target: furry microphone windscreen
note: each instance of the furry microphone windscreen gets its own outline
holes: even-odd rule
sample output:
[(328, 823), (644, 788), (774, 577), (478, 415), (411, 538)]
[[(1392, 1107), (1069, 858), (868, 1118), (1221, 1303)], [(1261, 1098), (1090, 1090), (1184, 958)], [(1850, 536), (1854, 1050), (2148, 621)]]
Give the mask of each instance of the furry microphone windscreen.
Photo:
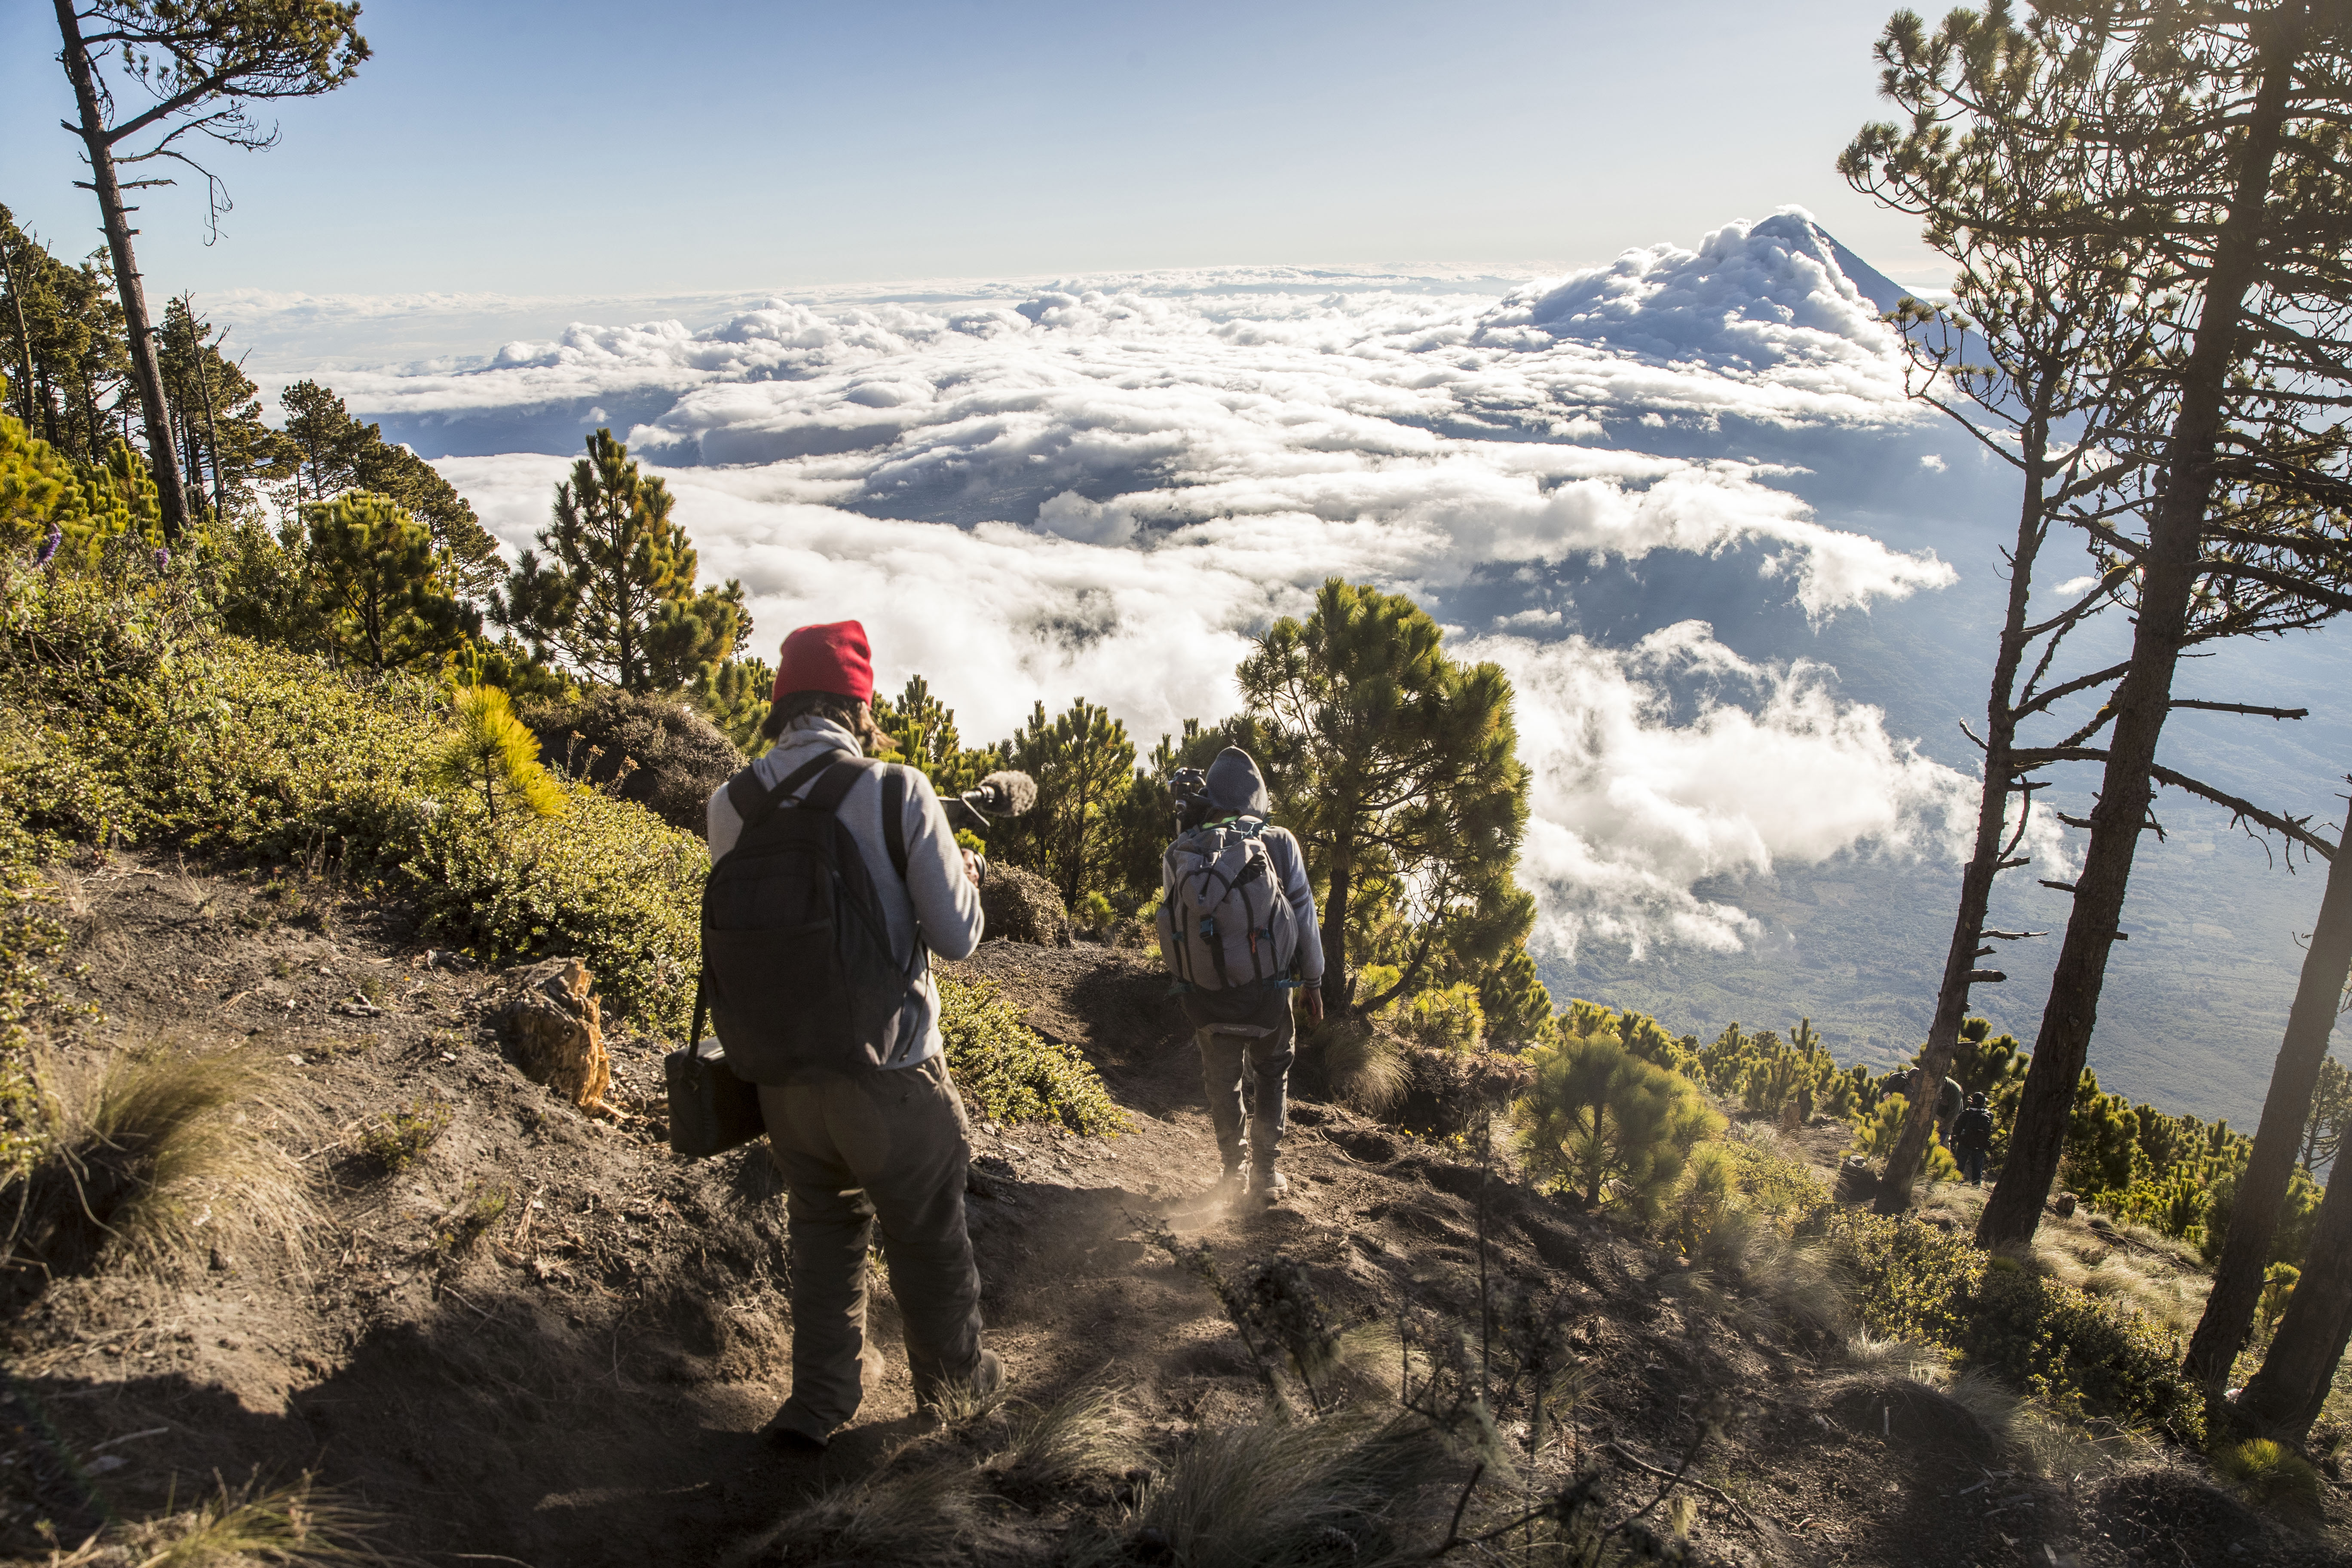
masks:
[(990, 773), (982, 780), (980, 790), (987, 797), (986, 804), (991, 810), (1002, 815), (1019, 816), (1032, 809), (1036, 801), (1036, 785), (1032, 776), (1023, 772), (1006, 771)]

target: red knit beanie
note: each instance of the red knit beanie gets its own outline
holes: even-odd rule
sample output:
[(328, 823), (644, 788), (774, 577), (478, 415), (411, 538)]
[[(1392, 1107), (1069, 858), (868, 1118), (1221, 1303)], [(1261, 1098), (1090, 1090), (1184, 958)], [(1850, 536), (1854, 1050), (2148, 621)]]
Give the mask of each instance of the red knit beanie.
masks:
[(779, 701), (791, 692), (821, 691), (849, 697), (860, 701), (869, 701), (874, 687), (868, 643), (861, 623), (851, 620), (830, 624), (801, 626), (789, 634), (782, 642), (772, 700)]

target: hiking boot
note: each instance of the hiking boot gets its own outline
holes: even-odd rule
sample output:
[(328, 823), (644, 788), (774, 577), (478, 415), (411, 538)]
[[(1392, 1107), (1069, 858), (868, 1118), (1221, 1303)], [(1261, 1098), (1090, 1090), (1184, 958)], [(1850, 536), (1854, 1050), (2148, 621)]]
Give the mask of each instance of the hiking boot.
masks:
[(1213, 1202), (1220, 1205), (1230, 1205), (1239, 1202), (1245, 1194), (1246, 1186), (1244, 1168), (1238, 1164), (1224, 1169), (1213, 1188), (1210, 1195)]
[(1289, 1186), (1286, 1177), (1278, 1171), (1271, 1168), (1260, 1168), (1253, 1175), (1250, 1195), (1255, 1207), (1262, 1208), (1275, 1206), (1288, 1196)]

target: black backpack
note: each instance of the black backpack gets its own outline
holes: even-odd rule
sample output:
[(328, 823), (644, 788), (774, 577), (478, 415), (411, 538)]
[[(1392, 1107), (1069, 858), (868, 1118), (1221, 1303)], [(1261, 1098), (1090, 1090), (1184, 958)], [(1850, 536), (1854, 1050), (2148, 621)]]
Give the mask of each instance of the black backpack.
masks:
[[(732, 1074), (751, 1083), (782, 1085), (818, 1073), (861, 1074), (897, 1065), (920, 1045), (917, 1006), (928, 951), (918, 925), (911, 955), (903, 968), (891, 952), (884, 914), (856, 839), (835, 814), (845, 793), (873, 766), (881, 766), (882, 815), (891, 865), (904, 879), (907, 858), (903, 821), (908, 782), (903, 769), (835, 752), (817, 757), (769, 789), (748, 766), (728, 782), (727, 794), (744, 826), (733, 848), (714, 866), (702, 896), (703, 992)], [(797, 803), (787, 799), (805, 783), (811, 787)]]

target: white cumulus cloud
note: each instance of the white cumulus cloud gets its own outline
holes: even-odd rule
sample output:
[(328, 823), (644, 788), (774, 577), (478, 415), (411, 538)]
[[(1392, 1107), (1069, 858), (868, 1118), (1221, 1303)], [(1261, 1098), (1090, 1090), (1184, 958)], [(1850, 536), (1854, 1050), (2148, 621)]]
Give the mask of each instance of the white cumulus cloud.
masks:
[[(1463, 654), (1502, 661), (1518, 684), (1523, 747), (1538, 780), (1523, 875), (1542, 899), (1547, 942), (1727, 948), (1757, 929), (1730, 896), (1699, 897), (1698, 884), (1852, 854), (1949, 853), (1972, 782), (1924, 756), (1812, 663), (1749, 663), (1691, 620), (1613, 648), (1575, 634), (1560, 608), (1594, 562), (1712, 556), (1819, 619), (1951, 584), (1948, 564), (1823, 520), (1786, 486), (1831, 433), (1910, 426), (1895, 343), (1805, 215), (1794, 211), (1526, 287), (1334, 273), (1160, 274), (967, 291), (962, 298), (772, 300), (694, 331), (673, 320), (511, 342), (483, 361), (337, 379), (353, 407), (406, 430), (497, 425), (538, 409), (630, 410), (627, 437), (676, 489), (706, 578), (743, 580), (764, 647), (793, 625), (854, 615), (867, 624), (885, 687), (919, 671), (956, 707), (968, 736), (1009, 734), (1034, 702), (1102, 701), (1144, 739), (1234, 709), (1233, 668), (1272, 618), (1302, 612), (1328, 575), (1437, 594), (1506, 579), (1528, 590), (1453, 639)], [(568, 459), (515, 451), (439, 463), (510, 545), (528, 544)]]

